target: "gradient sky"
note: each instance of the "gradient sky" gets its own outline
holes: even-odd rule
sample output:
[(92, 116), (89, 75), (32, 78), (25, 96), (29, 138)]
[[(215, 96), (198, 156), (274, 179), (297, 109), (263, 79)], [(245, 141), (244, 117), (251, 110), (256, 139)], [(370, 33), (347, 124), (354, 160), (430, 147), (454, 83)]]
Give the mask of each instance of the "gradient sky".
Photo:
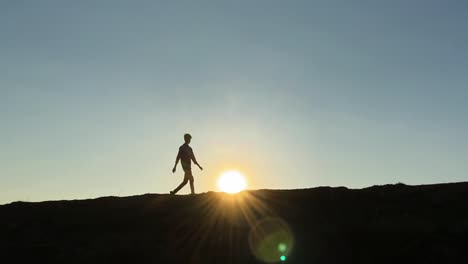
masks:
[[(420, 184), (468, 180), (468, 5), (466, 1), (432, 0), (353, 1), (309, 0), (305, 1), (265, 0), (251, 1), (96, 1), (4, 0), (0, 5), (0, 202), (88, 198), (111, 195), (123, 196), (147, 193), (167, 193), (182, 181), (181, 169), (174, 175), (171, 171), (176, 154), (186, 132), (193, 134), (192, 146), (204, 171), (194, 170), (197, 192), (216, 190), (216, 179), (222, 170), (237, 169), (247, 174), (249, 188), (306, 188), (326, 185), (356, 188), (389, 183)], [(181, 193), (188, 193), (188, 185)]]

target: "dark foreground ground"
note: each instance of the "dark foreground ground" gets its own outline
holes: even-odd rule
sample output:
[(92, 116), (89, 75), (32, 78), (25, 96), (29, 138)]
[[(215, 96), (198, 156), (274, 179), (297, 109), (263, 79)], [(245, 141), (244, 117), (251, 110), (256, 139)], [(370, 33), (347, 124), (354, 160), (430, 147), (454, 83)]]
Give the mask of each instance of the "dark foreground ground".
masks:
[(378, 186), (362, 189), (333, 188), (325, 187), (297, 190), (262, 190), (245, 192), (234, 196), (220, 193), (206, 193), (193, 196), (175, 196), (152, 194), (129, 197), (107, 197), (89, 200), (57, 201), (34, 203), (17, 202), (0, 207), (0, 263), (248, 263), (259, 263), (284, 260), (288, 263), (468, 263), (468, 183), (459, 183), (417, 186), (395, 185)]

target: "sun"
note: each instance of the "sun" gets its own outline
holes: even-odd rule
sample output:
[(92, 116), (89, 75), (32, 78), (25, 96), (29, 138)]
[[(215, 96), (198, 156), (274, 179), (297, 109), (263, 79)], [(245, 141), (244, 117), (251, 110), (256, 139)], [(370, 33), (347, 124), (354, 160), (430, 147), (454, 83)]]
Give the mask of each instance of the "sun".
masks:
[(245, 190), (247, 186), (245, 178), (241, 173), (237, 171), (231, 170), (232, 171), (227, 171), (222, 173), (219, 178), (218, 181), (218, 187), (222, 192), (231, 193), (231, 194), (241, 192), (239, 191)]

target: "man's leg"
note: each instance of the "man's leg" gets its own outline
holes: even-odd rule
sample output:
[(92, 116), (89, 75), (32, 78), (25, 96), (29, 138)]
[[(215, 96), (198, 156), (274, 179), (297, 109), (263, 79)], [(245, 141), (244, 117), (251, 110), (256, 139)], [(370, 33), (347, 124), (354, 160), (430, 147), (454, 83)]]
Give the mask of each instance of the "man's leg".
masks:
[(183, 181), (172, 193), (173, 194), (177, 193), (178, 191), (186, 185), (189, 179), (187, 176), (187, 173), (185, 173)]
[(191, 194), (195, 194), (194, 187), (194, 178), (190, 170), (190, 173), (188, 177), (189, 183), (190, 181)]

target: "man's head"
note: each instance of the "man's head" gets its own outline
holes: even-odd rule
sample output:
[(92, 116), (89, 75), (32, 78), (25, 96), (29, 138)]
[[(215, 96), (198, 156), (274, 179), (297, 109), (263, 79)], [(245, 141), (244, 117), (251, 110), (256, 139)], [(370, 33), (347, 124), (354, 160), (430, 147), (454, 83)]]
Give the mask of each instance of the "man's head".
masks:
[(184, 139), (185, 143), (189, 144), (191, 141), (192, 136), (191, 135), (187, 133), (187, 134), (184, 135)]

